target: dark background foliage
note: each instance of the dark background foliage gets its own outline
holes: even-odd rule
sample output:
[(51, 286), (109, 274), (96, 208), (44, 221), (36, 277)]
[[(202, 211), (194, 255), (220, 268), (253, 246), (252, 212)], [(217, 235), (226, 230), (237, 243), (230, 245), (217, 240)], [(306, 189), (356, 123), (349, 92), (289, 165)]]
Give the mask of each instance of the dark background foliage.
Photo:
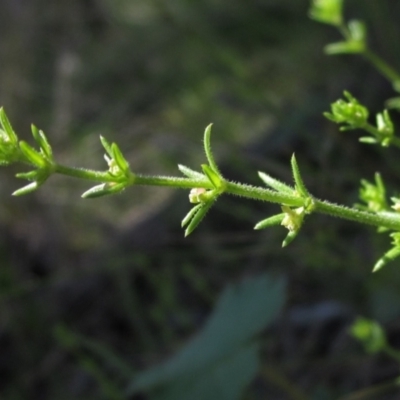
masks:
[[(387, 238), (350, 223), (312, 215), (298, 238), (285, 250), (279, 248), (285, 234), (282, 228), (253, 232), (254, 223), (277, 211), (276, 206), (223, 197), (194, 234), (185, 240), (179, 223), (189, 206), (186, 192), (135, 187), (117, 197), (83, 201), (78, 198), (88, 185), (55, 176), (37, 192), (27, 197), (11, 198), (9, 194), (20, 185), (12, 176), (15, 168), (0, 171), (0, 308), (0, 397), (6, 399), (106, 399), (106, 385), (122, 385), (123, 379), (107, 366), (108, 351), (116, 354), (136, 371), (161, 361), (201, 327), (226, 283), (266, 270), (287, 276), (290, 294), (285, 311), (266, 337), (263, 353), (263, 372), (249, 390), (248, 399), (287, 399), (277, 387), (274, 376), (265, 372), (270, 365), (308, 393), (326, 399), (397, 376), (397, 366), (384, 357), (368, 357), (346, 332), (357, 314), (382, 321), (394, 346), (399, 344), (399, 272), (395, 264), (375, 275), (369, 274), (374, 262), (388, 246)], [(228, 178), (258, 184), (256, 171), (262, 170), (290, 183), (289, 157), (295, 151), (308, 187), (316, 196), (347, 204), (356, 202), (360, 177), (371, 180), (375, 171), (380, 171), (393, 194), (398, 194), (398, 153), (357, 144), (357, 134), (340, 132), (320, 114), (347, 89), (377, 113), (392, 93), (390, 84), (361, 59), (353, 56), (327, 57), (322, 54), (323, 45), (340, 38), (336, 30), (307, 19), (308, 0), (191, 1), (187, 0), (73, 0), (67, 1), (3, 0), (0, 15), (0, 99), (21, 138), (29, 138), (29, 125), (32, 121), (49, 135), (59, 160), (71, 165), (105, 168), (98, 134), (119, 142), (135, 172), (178, 175), (177, 162), (196, 168), (203, 160), (202, 133), (207, 123), (214, 122), (213, 145), (222, 170)], [(346, 1), (346, 15), (367, 20), (372, 48), (400, 69), (398, 48), (400, 4), (395, 0)]]

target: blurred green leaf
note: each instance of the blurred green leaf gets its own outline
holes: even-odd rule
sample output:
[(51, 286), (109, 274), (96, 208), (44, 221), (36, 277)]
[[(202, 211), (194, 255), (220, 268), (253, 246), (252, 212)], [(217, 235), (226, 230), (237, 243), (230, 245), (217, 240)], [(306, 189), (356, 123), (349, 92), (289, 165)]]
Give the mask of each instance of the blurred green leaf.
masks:
[(258, 346), (253, 338), (277, 317), (284, 303), (285, 297), (285, 283), (283, 279), (273, 279), (264, 273), (264, 275), (245, 280), (236, 285), (229, 286), (224, 292), (218, 302), (214, 311), (203, 330), (177, 354), (163, 364), (155, 367), (138, 375), (127, 391), (132, 394), (144, 391), (149, 392), (152, 400), (208, 400), (214, 398), (221, 400), (237, 400), (245, 386), (249, 384), (256, 374), (258, 362), (257, 358)]
[(309, 12), (310, 18), (314, 19), (320, 22), (330, 24), (337, 26), (342, 23), (342, 12), (343, 0), (313, 0), (312, 3), (311, 8)]
[(364, 52), (365, 50), (365, 43), (357, 40), (347, 40), (349, 41), (345, 41), (333, 43), (325, 46), (324, 49), (325, 53), (329, 55), (342, 54), (351, 54), (355, 53), (355, 54)]

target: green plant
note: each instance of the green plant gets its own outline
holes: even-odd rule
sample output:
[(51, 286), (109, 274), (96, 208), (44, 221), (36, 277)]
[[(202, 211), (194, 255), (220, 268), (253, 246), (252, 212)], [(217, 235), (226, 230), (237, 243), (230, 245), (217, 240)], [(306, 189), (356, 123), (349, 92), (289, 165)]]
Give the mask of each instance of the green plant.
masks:
[[(31, 183), (12, 193), (17, 196), (27, 194), (36, 190), (55, 173), (98, 183), (84, 193), (82, 197), (88, 199), (120, 193), (129, 187), (138, 185), (163, 186), (189, 190), (189, 201), (194, 205), (181, 222), (187, 236), (194, 231), (219, 197), (224, 194), (239, 196), (244, 198), (275, 203), (280, 206), (280, 212), (257, 223), (254, 228), (258, 230), (280, 224), (288, 231), (282, 245), (287, 246), (299, 233), (306, 218), (315, 213), (321, 213), (377, 227), (379, 231), (387, 232), (393, 240), (392, 246), (374, 266), (374, 271), (381, 269), (385, 264), (400, 255), (400, 199), (392, 197), (392, 206), (388, 203), (385, 186), (380, 174), (375, 174), (375, 182), (361, 181), (360, 195), (361, 203), (350, 207), (334, 204), (326, 200), (318, 199), (310, 193), (304, 182), (295, 155), (292, 156), (291, 163), (294, 185), (288, 185), (263, 172), (259, 172), (259, 177), (268, 188), (230, 181), (222, 175), (214, 158), (211, 146), (211, 124), (204, 131), (204, 147), (207, 163), (202, 165), (200, 172), (179, 164), (179, 169), (185, 177), (158, 176), (141, 175), (132, 171), (117, 143), (110, 143), (103, 137), (99, 138), (106, 152), (105, 158), (108, 168), (102, 171), (71, 167), (60, 164), (54, 156), (48, 140), (43, 132), (32, 125), (32, 134), (37, 145), (36, 149), (24, 141), (18, 139), (3, 109), (0, 109), (0, 120), (2, 128), (0, 132), (0, 162), (3, 166), (21, 162), (35, 168), (31, 171), (17, 174), (17, 178), (26, 179)], [(393, 85), (395, 91), (400, 92), (400, 75), (391, 67), (369, 49), (366, 40), (366, 28), (363, 22), (356, 20), (346, 24), (343, 20), (342, 8), (343, 0), (315, 0), (310, 11), (311, 18), (337, 27), (344, 37), (344, 41), (328, 45), (325, 50), (329, 54), (359, 54), (376, 67)], [(375, 125), (369, 122), (369, 110), (348, 92), (344, 92), (344, 98), (332, 104), (330, 112), (325, 113), (326, 117), (341, 126), (341, 130), (363, 130), (368, 134), (359, 139), (364, 143), (400, 147), (400, 139), (395, 133), (394, 124), (387, 109), (377, 114)], [(152, 378), (151, 382), (136, 384), (140, 388), (152, 388), (152, 384), (166, 377), (157, 371)], [(399, 108), (399, 97), (387, 101), (388, 108)], [(135, 384), (132, 390), (136, 390)]]
[[(259, 176), (268, 188), (230, 181), (221, 174), (213, 155), (210, 142), (211, 132), (211, 124), (204, 131), (204, 149), (208, 163), (201, 165), (201, 173), (179, 164), (179, 169), (186, 177), (156, 176), (144, 175), (132, 172), (128, 162), (116, 143), (109, 143), (105, 138), (99, 137), (106, 153), (105, 158), (109, 170), (101, 171), (66, 166), (57, 162), (53, 155), (52, 149), (45, 134), (32, 125), (32, 134), (38, 146), (38, 150), (24, 141), (19, 141), (2, 107), (0, 111), (0, 121), (3, 128), (0, 132), (0, 164), (24, 163), (33, 167), (33, 171), (17, 173), (17, 178), (25, 179), (32, 182), (12, 193), (16, 196), (27, 194), (36, 190), (54, 173), (82, 179), (100, 182), (82, 194), (83, 198), (89, 199), (119, 193), (131, 186), (146, 185), (190, 189), (189, 200), (194, 206), (181, 221), (187, 236), (194, 231), (218, 198), (224, 194), (234, 195), (254, 200), (276, 203), (281, 206), (281, 212), (258, 222), (253, 229), (263, 229), (275, 225), (283, 225), (288, 231), (282, 246), (288, 245), (298, 234), (303, 225), (305, 217), (315, 213), (321, 213), (377, 227), (381, 230), (392, 231), (393, 247), (375, 264), (374, 271), (400, 255), (400, 217), (398, 199), (393, 197), (394, 206), (390, 207), (387, 203), (384, 183), (378, 174), (375, 185), (363, 180), (360, 192), (360, 198), (365, 205), (349, 207), (318, 199), (310, 194), (304, 183), (295, 155), (292, 156), (291, 163), (294, 185), (288, 185), (263, 172), (259, 172)], [(395, 136), (393, 124), (387, 110), (377, 115), (377, 128), (368, 122), (368, 110), (363, 106), (349, 93), (345, 92), (345, 100), (339, 100), (332, 105), (330, 113), (325, 113), (326, 117), (342, 126), (341, 130), (356, 129), (364, 129), (370, 136), (360, 138), (364, 142), (378, 144), (385, 146), (394, 145), (400, 147), (400, 138)]]

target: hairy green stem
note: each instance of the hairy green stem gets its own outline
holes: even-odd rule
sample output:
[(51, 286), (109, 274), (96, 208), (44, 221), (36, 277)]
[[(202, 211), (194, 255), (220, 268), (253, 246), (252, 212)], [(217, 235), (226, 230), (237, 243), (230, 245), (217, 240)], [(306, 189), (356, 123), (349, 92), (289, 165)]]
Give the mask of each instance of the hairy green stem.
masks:
[(271, 190), (260, 187), (255, 187), (255, 186), (231, 182), (227, 181), (226, 186), (225, 193), (236, 195), (256, 200), (264, 201), (288, 205), (291, 206), (300, 206), (304, 205), (304, 201), (301, 197)]
[[(383, 226), (390, 229), (400, 230), (400, 218), (395, 218), (386, 213), (386, 215), (368, 212), (340, 205), (317, 199), (313, 199), (312, 211), (374, 226)], [(260, 201), (265, 201), (295, 207), (300, 207), (305, 205), (305, 199), (299, 196), (250, 185), (228, 181), (224, 182), (224, 193)], [(188, 189), (196, 188), (213, 189), (213, 184), (206, 179), (197, 179), (162, 176), (152, 176), (137, 174), (132, 174), (128, 179), (127, 186), (132, 185), (161, 186)], [(57, 164), (54, 169), (56, 173), (78, 178), (100, 182), (115, 182), (115, 178), (107, 172), (68, 167)]]
[(137, 185), (156, 186), (163, 186), (180, 188), (185, 189), (201, 188), (210, 189), (214, 188), (212, 184), (206, 179), (202, 180), (187, 178), (176, 177), (162, 176), (152, 176), (138, 174), (134, 176), (134, 180), (133, 184)]
[(54, 172), (64, 175), (81, 179), (89, 180), (93, 181), (106, 183), (107, 182), (113, 182), (116, 180), (107, 172), (94, 170), (82, 168), (70, 167), (58, 164), (56, 164), (54, 168)]
[(376, 226), (383, 226), (390, 229), (400, 230), (400, 220), (393, 218), (389, 215), (385, 215), (373, 213), (365, 211), (361, 211), (357, 209), (331, 203), (327, 201), (318, 200), (314, 200), (314, 211), (317, 212), (361, 223)]

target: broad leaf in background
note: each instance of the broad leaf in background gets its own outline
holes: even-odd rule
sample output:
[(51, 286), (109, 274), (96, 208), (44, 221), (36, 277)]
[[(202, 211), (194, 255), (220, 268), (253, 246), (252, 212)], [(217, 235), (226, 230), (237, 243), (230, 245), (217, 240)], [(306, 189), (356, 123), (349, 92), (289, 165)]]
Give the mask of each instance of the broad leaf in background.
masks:
[(257, 372), (258, 366), (258, 353), (259, 345), (255, 337), (270, 323), (274, 320), (279, 313), (284, 303), (285, 297), (285, 283), (283, 279), (273, 279), (264, 273), (264, 275), (245, 280), (226, 289), (219, 300), (214, 311), (202, 331), (174, 356), (161, 365), (139, 374), (128, 388), (128, 393), (149, 392), (151, 400), (208, 400), (215, 397), (221, 400), (234, 400), (239, 398), (243, 390), (252, 380)]

